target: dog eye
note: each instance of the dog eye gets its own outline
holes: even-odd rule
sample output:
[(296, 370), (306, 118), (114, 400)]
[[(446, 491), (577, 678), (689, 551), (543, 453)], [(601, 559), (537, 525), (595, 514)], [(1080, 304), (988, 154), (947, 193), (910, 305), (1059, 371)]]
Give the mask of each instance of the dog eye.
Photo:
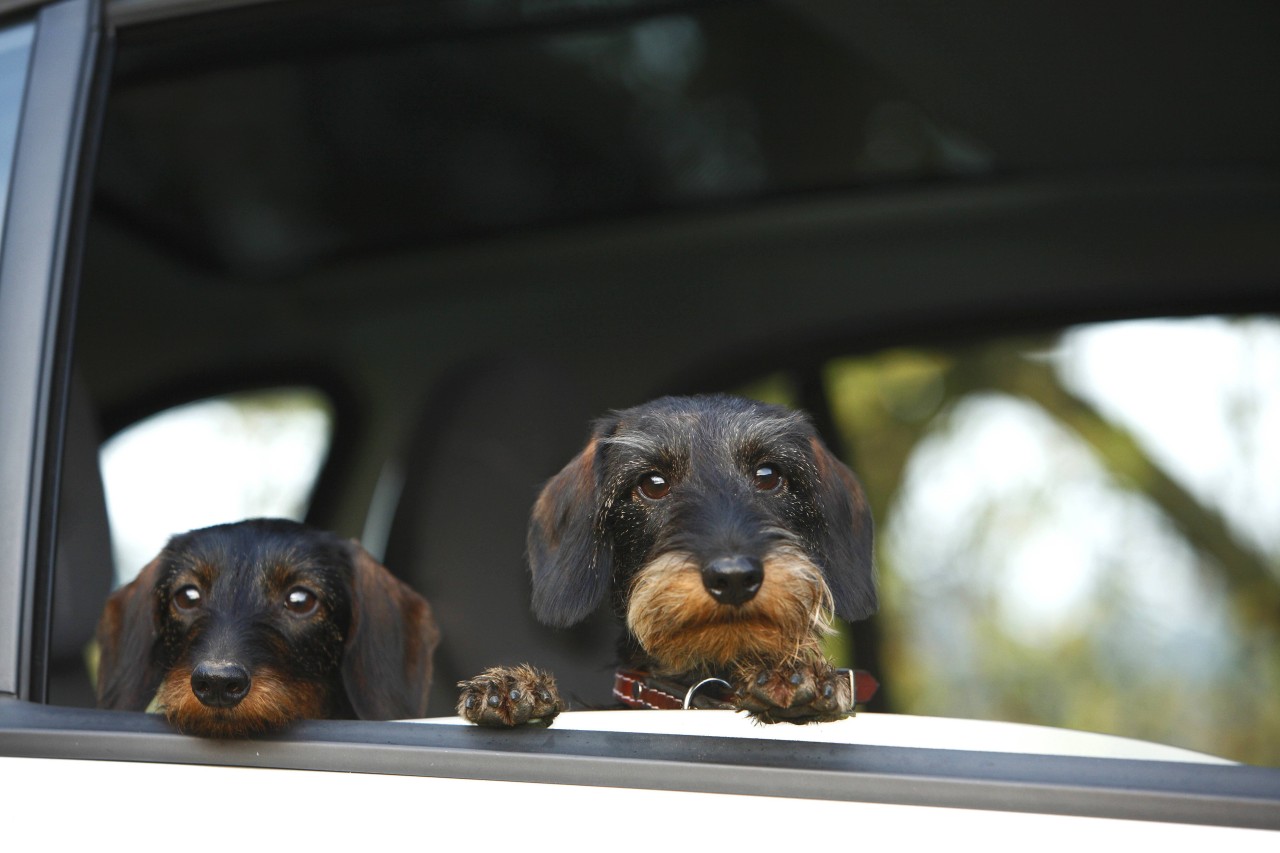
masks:
[(783, 479), (781, 474), (777, 468), (771, 464), (763, 464), (757, 467), (754, 476), (754, 485), (758, 490), (768, 492), (774, 491), (782, 485)]
[(318, 605), (318, 598), (313, 592), (301, 587), (295, 587), (286, 594), (285, 607), (294, 614), (304, 616), (313, 613)]
[(190, 610), (200, 606), (202, 596), (198, 588), (194, 585), (187, 584), (181, 587), (173, 593), (172, 599), (174, 606), (181, 610)]
[(655, 472), (651, 472), (642, 477), (638, 487), (642, 496), (650, 500), (659, 500), (667, 496), (671, 490), (671, 486), (668, 480)]

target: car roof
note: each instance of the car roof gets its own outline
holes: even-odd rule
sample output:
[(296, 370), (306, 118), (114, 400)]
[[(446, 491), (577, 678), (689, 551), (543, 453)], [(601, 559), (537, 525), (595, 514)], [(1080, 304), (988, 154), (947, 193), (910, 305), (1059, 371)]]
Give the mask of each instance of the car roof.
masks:
[[(601, 409), (667, 390), (723, 386), (726, 375), (843, 348), (1105, 317), (1273, 308), (1280, 252), (1271, 236), (1280, 197), (1280, 60), (1273, 48), (1280, 9), (1238, 2), (1160, 11), (1006, 6), (806, 2), (562, 4), (480, 13), (450, 4), (269, 3), (155, 23), (179, 8), (156, 2), (110, 4), (120, 32), (89, 233), (88, 309), (112, 317), (119, 340), (84, 339), (94, 386), (115, 425), (148, 405), (141, 398), (189, 377), (192, 364), (211, 374), (311, 360), (324, 342), (282, 332), (299, 300), (335, 348), (372, 352), (389, 339), (404, 347), (387, 360), (418, 365), (423, 378), (476, 351), (539, 349), (587, 374)], [(682, 347), (638, 354), (621, 345), (635, 323), (659, 323)], [(375, 325), (390, 310), (416, 326), (440, 316), (465, 343)], [(201, 329), (171, 335), (165, 321), (193, 301), (204, 306)], [(620, 363), (601, 371), (601, 348)], [(251, 347), (219, 346), (233, 334)], [(655, 55), (654, 43), (684, 45)]]

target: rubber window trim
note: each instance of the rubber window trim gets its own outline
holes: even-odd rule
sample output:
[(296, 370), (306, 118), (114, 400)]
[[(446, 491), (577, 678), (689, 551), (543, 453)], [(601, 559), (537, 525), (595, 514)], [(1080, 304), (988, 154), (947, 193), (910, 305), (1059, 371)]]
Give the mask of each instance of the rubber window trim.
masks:
[(158, 717), (135, 713), (61, 708), (0, 699), (0, 755), (34, 758), (108, 760), (366, 773), (737, 794), (1158, 821), (1173, 823), (1280, 829), (1280, 768), (804, 743), (783, 741), (557, 730), (492, 731), (473, 727), (349, 721), (305, 721), (282, 736), (244, 741), (213, 741), (177, 735)]

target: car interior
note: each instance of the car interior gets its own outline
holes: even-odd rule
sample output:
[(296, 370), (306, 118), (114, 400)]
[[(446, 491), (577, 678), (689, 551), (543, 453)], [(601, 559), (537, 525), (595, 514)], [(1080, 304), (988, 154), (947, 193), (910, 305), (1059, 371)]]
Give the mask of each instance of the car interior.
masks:
[[(1106, 8), (804, 0), (555, 2), (277, 2), (162, 19), (148, 3), (115, 4), (111, 69), (96, 147), (74, 319), (74, 355), (62, 470), (47, 702), (92, 707), (84, 650), (106, 594), (139, 566), (116, 566), (99, 452), (104, 442), (152, 416), (195, 401), (269, 389), (303, 388), (326, 401), (332, 430), (300, 514), (307, 522), (357, 538), (432, 602), (443, 631), (430, 713), (451, 714), (457, 681), (494, 664), (531, 660), (552, 670), (577, 706), (608, 706), (615, 624), (606, 612), (572, 629), (548, 629), (530, 614), (524, 531), (537, 489), (580, 449), (595, 416), (668, 393), (745, 392), (778, 381), (856, 471), (862, 453), (838, 427), (825, 371), (832, 360), (908, 346), (960, 346), (1002, 335), (1051, 333), (1077, 323), (1131, 318), (1273, 313), (1280, 305), (1280, 52), (1280, 8), (1261, 4)], [(879, 617), (850, 629), (849, 661), (877, 672), (886, 690), (872, 710), (899, 710)]]

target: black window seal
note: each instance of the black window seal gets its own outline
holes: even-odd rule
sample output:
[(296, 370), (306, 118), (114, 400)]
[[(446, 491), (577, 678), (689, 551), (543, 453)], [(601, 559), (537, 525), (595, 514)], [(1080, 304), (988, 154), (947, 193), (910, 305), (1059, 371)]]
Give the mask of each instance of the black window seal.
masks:
[(468, 726), (352, 721), (304, 721), (282, 736), (240, 741), (218, 741), (177, 735), (157, 716), (138, 713), (63, 708), (0, 700), (0, 755), (31, 758), (128, 761), (345, 772), (733, 794), (1062, 815), (1280, 830), (1280, 768), (816, 743), (712, 737), (537, 729), (497, 731)]
[[(531, 6), (524, 4), (476, 4), (463, 0), (433, 0), (441, 21), (453, 21), (482, 29), (547, 25), (560, 26), (638, 15), (645, 16), (680, 10), (709, 3), (732, 3), (736, 0), (610, 0), (606, 2), (582, 2), (578, 0), (552, 0)], [(317, 6), (316, 0), (300, 3), (296, 0), (107, 0), (107, 16), (113, 26), (129, 27), (198, 16), (202, 14), (247, 10), (257, 7)], [(9, 0), (17, 7), (31, 4), (22, 0)], [(344, 5), (344, 0), (334, 0), (334, 5)]]

